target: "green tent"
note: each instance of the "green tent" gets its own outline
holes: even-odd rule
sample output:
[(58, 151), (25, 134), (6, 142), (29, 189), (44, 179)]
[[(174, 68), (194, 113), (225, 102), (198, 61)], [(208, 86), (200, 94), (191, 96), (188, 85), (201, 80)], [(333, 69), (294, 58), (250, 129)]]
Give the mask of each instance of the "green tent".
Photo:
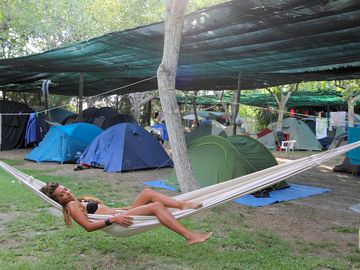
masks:
[(188, 145), (194, 140), (203, 136), (211, 135), (218, 136), (227, 137), (227, 135), (224, 129), (224, 126), (219, 123), (220, 122), (214, 121), (210, 121), (209, 119), (209, 122), (205, 124), (200, 124), (200, 126), (191, 131), (185, 138), (187, 145)]
[(248, 136), (243, 136), (235, 135), (237, 136), (232, 136), (226, 139), (237, 149), (239, 153), (246, 157), (246, 159), (254, 171), (258, 171), (274, 166), (278, 164), (272, 153), (262, 144), (258, 141)]
[[(218, 136), (204, 136), (192, 141), (188, 146), (188, 153), (191, 164), (194, 171), (195, 177), (201, 187), (209, 186), (215, 184), (248, 174), (263, 169), (276, 165), (277, 163), (271, 152), (257, 141), (249, 137), (236, 135), (229, 138), (225, 138)], [(171, 186), (178, 183), (174, 169), (168, 182)]]

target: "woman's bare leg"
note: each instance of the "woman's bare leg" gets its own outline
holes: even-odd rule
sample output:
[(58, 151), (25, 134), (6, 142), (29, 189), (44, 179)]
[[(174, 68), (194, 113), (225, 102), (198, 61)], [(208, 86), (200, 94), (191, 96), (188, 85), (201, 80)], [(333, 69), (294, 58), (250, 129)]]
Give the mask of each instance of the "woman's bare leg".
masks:
[(199, 233), (195, 233), (190, 231), (184, 227), (180, 224), (163, 204), (159, 202), (155, 202), (148, 204), (144, 205), (131, 209), (127, 213), (127, 215), (153, 215), (157, 217), (162, 225), (179, 234), (186, 238), (189, 245), (204, 242), (211, 237), (212, 233), (205, 233), (207, 234)]
[(202, 205), (201, 203), (197, 203), (189, 201), (179, 201), (160, 193), (154, 191), (150, 189), (144, 189), (139, 195), (135, 201), (130, 208), (134, 208), (151, 203), (158, 202), (162, 203), (165, 207), (171, 208), (184, 209), (195, 209), (201, 207)]

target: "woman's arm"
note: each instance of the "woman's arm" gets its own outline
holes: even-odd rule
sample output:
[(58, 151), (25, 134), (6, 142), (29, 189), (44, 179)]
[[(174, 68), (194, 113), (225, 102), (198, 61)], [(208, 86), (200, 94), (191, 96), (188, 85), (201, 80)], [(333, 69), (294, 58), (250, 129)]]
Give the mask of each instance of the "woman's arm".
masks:
[[(87, 231), (89, 232), (97, 230), (106, 227), (105, 220), (100, 220), (91, 222), (88, 218), (82, 211), (77, 202), (70, 202), (67, 206), (70, 216), (81, 226)], [(126, 227), (131, 225), (132, 223), (132, 218), (126, 215), (120, 214), (115, 215), (109, 218), (110, 223), (114, 223), (114, 222)]]

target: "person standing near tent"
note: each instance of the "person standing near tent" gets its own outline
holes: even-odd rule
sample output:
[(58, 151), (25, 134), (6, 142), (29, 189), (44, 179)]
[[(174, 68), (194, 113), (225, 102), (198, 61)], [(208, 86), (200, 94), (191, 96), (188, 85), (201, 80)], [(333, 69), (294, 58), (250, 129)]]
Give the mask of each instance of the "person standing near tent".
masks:
[[(67, 226), (71, 226), (71, 217), (81, 226), (89, 232), (101, 229), (114, 223), (127, 227), (132, 225), (132, 216), (156, 216), (161, 224), (184, 237), (189, 245), (204, 242), (210, 238), (213, 233), (197, 233), (190, 231), (184, 227), (178, 222), (167, 208), (188, 209), (194, 209), (202, 207), (202, 204), (189, 201), (179, 201), (162, 194), (149, 189), (143, 190), (130, 207), (120, 208), (109, 208), (99, 200), (93, 197), (87, 197), (77, 198), (72, 194), (70, 190), (56, 183), (48, 183), (39, 190), (48, 197), (62, 205), (65, 223)], [(92, 222), (88, 219), (87, 214), (92, 214), (113, 215), (105, 220), (100, 220)], [(117, 212), (119, 210), (127, 210), (125, 214)]]

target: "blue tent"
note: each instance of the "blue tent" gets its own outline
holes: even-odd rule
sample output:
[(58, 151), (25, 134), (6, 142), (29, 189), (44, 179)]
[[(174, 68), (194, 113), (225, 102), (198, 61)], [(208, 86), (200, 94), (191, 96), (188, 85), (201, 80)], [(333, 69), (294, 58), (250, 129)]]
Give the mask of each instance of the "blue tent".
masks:
[(34, 148), (24, 159), (40, 162), (57, 162), (61, 163), (68, 162), (76, 162), (79, 157), (90, 144), (102, 131), (102, 129), (94, 125), (86, 123), (77, 123), (63, 126), (52, 126), (38, 147)]
[(96, 167), (104, 168), (105, 171), (110, 172), (117, 172), (141, 169), (147, 169), (163, 167), (169, 167), (173, 165), (172, 161), (158, 141), (147, 131), (143, 128), (133, 123), (122, 123), (113, 126), (107, 129), (99, 136), (94, 140), (81, 156), (79, 160), (81, 164), (87, 164)]

